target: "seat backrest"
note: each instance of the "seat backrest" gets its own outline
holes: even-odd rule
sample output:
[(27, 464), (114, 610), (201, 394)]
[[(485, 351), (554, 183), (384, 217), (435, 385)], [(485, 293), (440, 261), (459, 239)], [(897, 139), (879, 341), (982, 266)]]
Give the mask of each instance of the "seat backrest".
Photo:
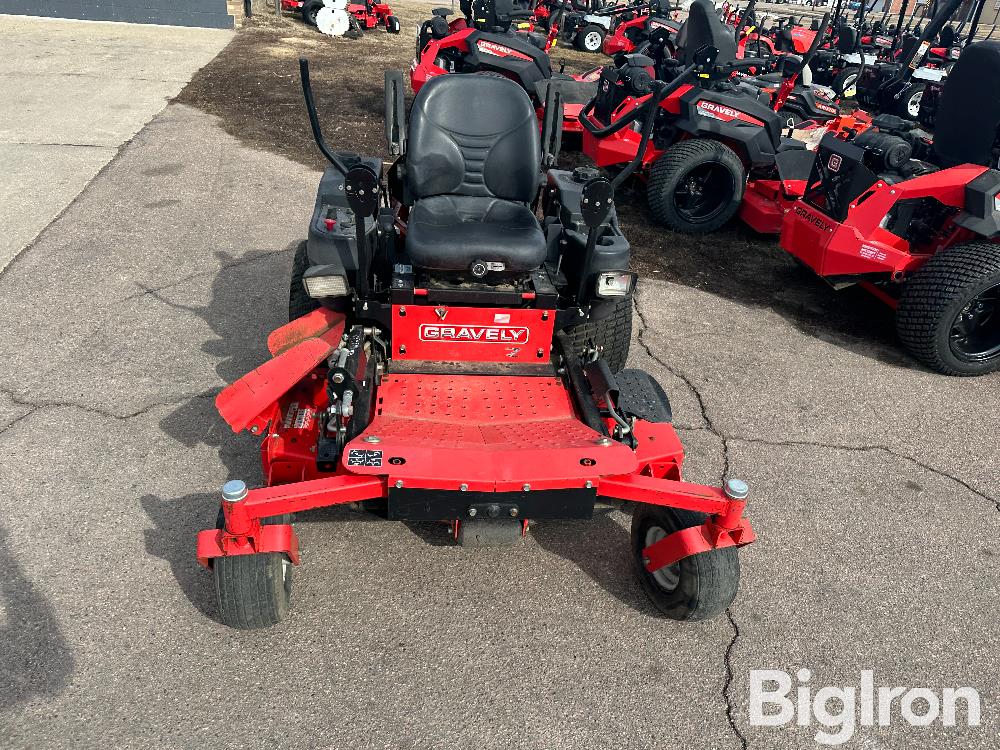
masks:
[(837, 45), (837, 50), (842, 54), (848, 54), (854, 51), (857, 46), (858, 38), (856, 30), (852, 27), (845, 24), (840, 27), (838, 31)]
[(421, 88), (414, 100), (409, 118), (406, 164), (407, 186), (415, 199), (439, 195), (460, 195), (498, 198), (529, 203), (537, 194), (540, 176), (541, 154), (539, 127), (533, 104), (525, 91), (510, 79), (476, 74), (451, 74), (431, 79)]
[(944, 27), (940, 33), (939, 38), (939, 45), (948, 48), (954, 45), (956, 36), (956, 31), (952, 24)]
[(688, 16), (678, 33), (677, 39), (678, 57), (682, 65), (691, 65), (694, 61), (694, 57), (698, 50), (705, 46), (711, 46), (720, 50), (715, 64), (722, 65), (736, 60), (736, 44), (734, 30), (722, 23), (711, 0), (694, 0), (690, 8)]
[(934, 151), (940, 166), (949, 167), (964, 163), (985, 165), (989, 162), (1000, 125), (1000, 41), (982, 41), (965, 48), (946, 80), (935, 119)]

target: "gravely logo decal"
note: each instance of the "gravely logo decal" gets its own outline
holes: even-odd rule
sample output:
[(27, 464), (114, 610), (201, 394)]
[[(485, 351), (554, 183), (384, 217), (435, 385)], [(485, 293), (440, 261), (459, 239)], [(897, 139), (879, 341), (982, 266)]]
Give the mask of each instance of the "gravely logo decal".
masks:
[(716, 103), (703, 101), (697, 103), (697, 108), (708, 114), (720, 115), (732, 119), (740, 117), (741, 113), (735, 109)]
[(828, 231), (832, 229), (832, 225), (824, 221), (801, 206), (793, 206), (793, 212), (811, 224), (824, 231)]
[(509, 47), (487, 40), (478, 40), (477, 45), (479, 51), (491, 55), (503, 57), (513, 57), (524, 60), (532, 60), (529, 56), (519, 52)]
[(419, 327), (419, 338), (423, 341), (435, 341), (469, 343), (486, 343), (523, 344), (527, 343), (529, 336), (529, 329), (525, 327), (493, 326), (462, 326), (456, 325), (424, 324)]

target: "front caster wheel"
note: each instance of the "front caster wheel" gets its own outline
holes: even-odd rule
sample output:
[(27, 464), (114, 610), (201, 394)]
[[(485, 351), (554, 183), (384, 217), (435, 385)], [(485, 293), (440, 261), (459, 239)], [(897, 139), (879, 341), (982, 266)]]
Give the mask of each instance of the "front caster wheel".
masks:
[[(286, 555), (279, 553), (266, 553), (214, 558), (213, 570), (219, 618), (222, 623), (233, 628), (246, 630), (262, 628), (277, 624), (288, 614), (292, 581), (292, 564)], [(289, 523), (290, 516), (281, 516), (262, 520), (266, 524)]]
[(631, 532), (633, 560), (641, 585), (656, 608), (665, 616), (680, 621), (695, 621), (712, 619), (726, 610), (734, 600), (739, 587), (740, 571), (738, 555), (735, 548), (724, 548), (687, 557), (652, 574), (645, 569), (643, 549), (676, 531), (702, 524), (706, 517), (702, 514), (679, 509), (651, 506), (639, 506), (634, 511)]

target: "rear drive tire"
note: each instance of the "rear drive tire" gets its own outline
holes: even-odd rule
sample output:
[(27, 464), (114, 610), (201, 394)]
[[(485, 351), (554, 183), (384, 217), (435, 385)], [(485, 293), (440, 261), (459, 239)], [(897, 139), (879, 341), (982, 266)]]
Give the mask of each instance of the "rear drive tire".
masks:
[(401, 30), (401, 24), (399, 20), (396, 16), (388, 16), (386, 19), (385, 24), (387, 32), (391, 34), (399, 34)]
[(651, 574), (644, 567), (643, 548), (676, 531), (699, 525), (707, 518), (704, 514), (673, 508), (644, 505), (638, 505), (632, 515), (631, 540), (633, 563), (641, 585), (655, 607), (666, 617), (681, 621), (695, 621), (712, 619), (725, 611), (733, 602), (738, 591), (740, 578), (740, 565), (736, 548), (732, 547), (696, 554)]
[[(276, 624), (286, 617), (289, 610), (292, 581), (292, 564), (286, 555), (279, 552), (214, 558), (213, 570), (219, 618), (223, 624), (241, 630), (258, 629)], [(261, 520), (264, 525), (289, 523), (292, 519), (289, 514)]]
[(697, 234), (709, 233), (718, 230), (736, 215), (743, 197), (746, 179), (742, 162), (733, 150), (721, 142), (700, 138), (695, 138), (675, 144), (653, 164), (647, 187), (647, 197), (651, 213), (658, 222), (678, 232)]
[(590, 24), (580, 31), (576, 36), (574, 43), (578, 50), (591, 53), (600, 52), (602, 49), (606, 31), (601, 27), (595, 24)]
[(977, 376), (1000, 370), (1000, 246), (986, 242), (971, 242), (940, 251), (907, 282), (896, 311), (896, 325), (899, 338), (913, 356), (935, 371), (953, 376)]
[(303, 281), (303, 275), (310, 265), (307, 250), (307, 243), (304, 239), (296, 248), (293, 260), (291, 275), (289, 298), (289, 321), (294, 320), (319, 308), (320, 304), (307, 294)]
[(577, 352), (580, 353), (593, 346), (601, 350), (604, 358), (612, 372), (618, 372), (623, 369), (627, 360), (631, 342), (633, 303), (631, 295), (616, 303), (611, 314), (597, 321), (589, 321), (566, 329), (567, 336)]
[(858, 68), (850, 67), (843, 70), (835, 76), (831, 84), (831, 87), (840, 97), (853, 98), (857, 95), (856, 86), (858, 75)]

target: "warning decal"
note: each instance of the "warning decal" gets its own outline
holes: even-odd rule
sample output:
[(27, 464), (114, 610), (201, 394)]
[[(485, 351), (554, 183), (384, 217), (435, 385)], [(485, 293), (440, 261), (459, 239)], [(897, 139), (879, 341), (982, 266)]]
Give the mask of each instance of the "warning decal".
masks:
[(382, 450), (362, 449), (350, 449), (348, 453), (347, 466), (372, 467), (382, 467)]

